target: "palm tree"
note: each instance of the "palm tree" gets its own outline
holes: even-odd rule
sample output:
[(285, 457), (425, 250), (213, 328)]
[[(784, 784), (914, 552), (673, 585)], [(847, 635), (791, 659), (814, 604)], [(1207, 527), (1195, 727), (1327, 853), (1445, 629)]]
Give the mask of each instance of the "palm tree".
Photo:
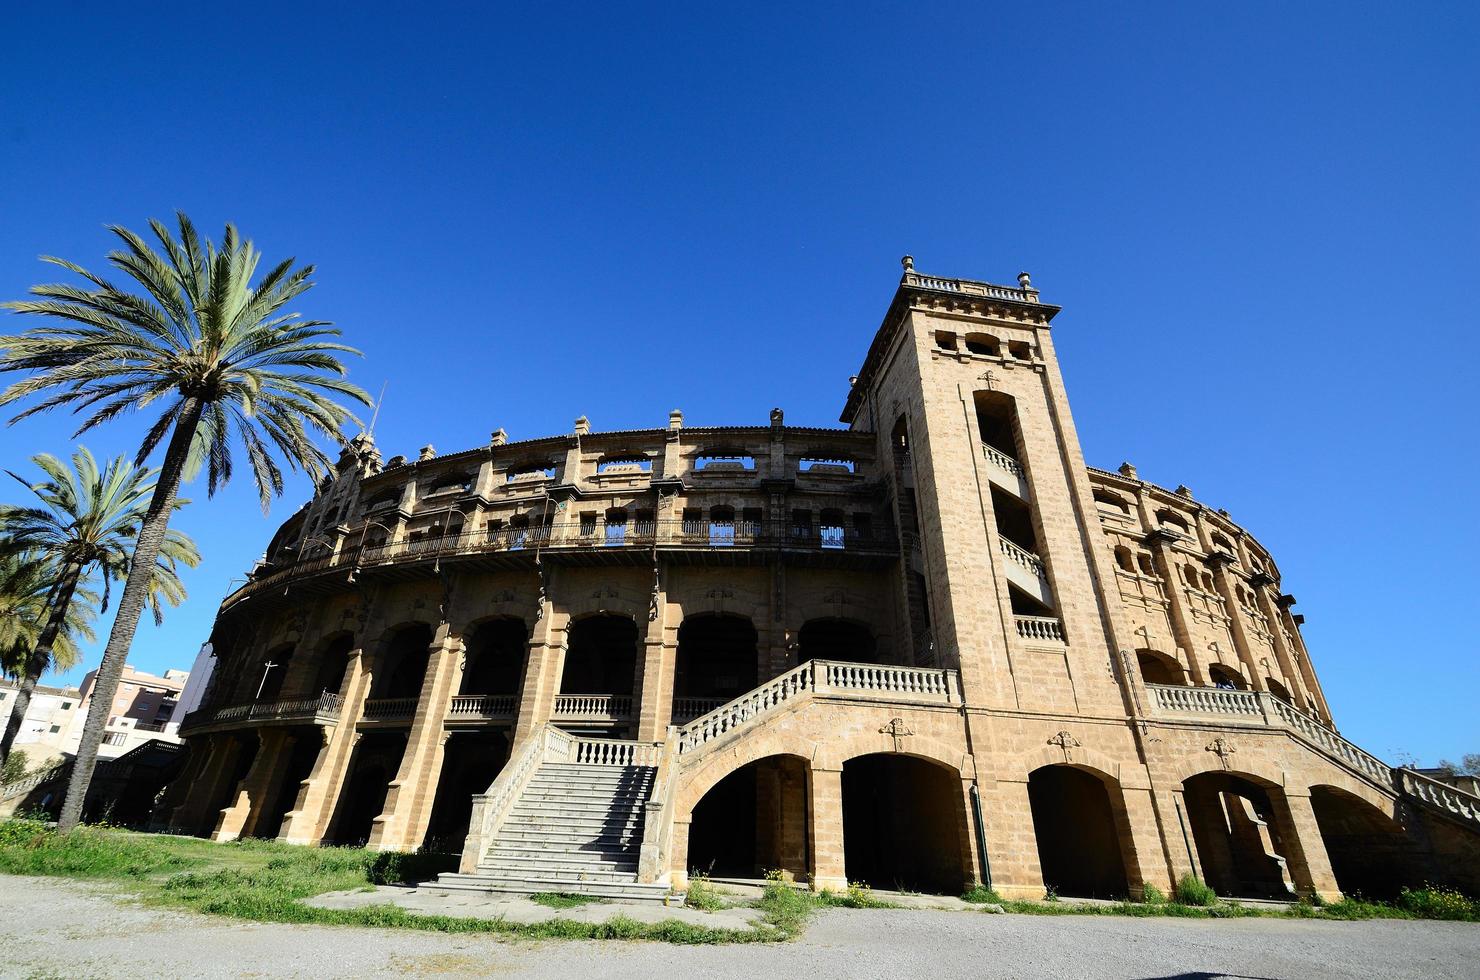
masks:
[[(111, 581), (126, 577), (131, 561), (130, 550), (154, 490), (156, 471), (139, 468), (125, 457), (117, 457), (100, 470), (94, 456), (82, 446), (73, 454), (71, 467), (47, 453), (31, 458), (47, 478), (35, 485), (11, 473), (38, 498), (43, 506), (23, 507), (0, 504), (1, 552), (44, 554), (53, 577), (47, 600), (48, 612), (20, 672), (21, 682), (0, 747), (0, 765), (4, 761), (23, 722), (33, 689), (44, 671), (52, 665), (57, 641), (72, 610), (77, 587), (95, 572), (104, 580), (103, 606), (106, 610)], [(167, 530), (146, 599), (158, 623), (162, 618), (162, 604), (179, 605), (185, 593), (175, 571), (178, 563), (194, 568), (200, 557), (192, 541), (179, 530)]]
[[(25, 677), (30, 656), (50, 616), (51, 602), (59, 576), (53, 563), (41, 552), (8, 550), (0, 544), (0, 674), (20, 681)], [(92, 642), (96, 637), (90, 625), (97, 613), (98, 594), (84, 583), (78, 585), (73, 602), (53, 643), (50, 662), (55, 669), (68, 670), (79, 661), (81, 654), (79, 642)]]
[(124, 246), (108, 254), (108, 262), (143, 292), (134, 294), (72, 263), (56, 258), (43, 259), (85, 279), (89, 285), (46, 284), (30, 290), (38, 299), (3, 304), (18, 313), (45, 316), (48, 322), (21, 335), (0, 337), (0, 369), (33, 372), (0, 394), (0, 406), (40, 394), (41, 400), (11, 420), (65, 406), (84, 418), (78, 434), (131, 409), (163, 404), (163, 411), (144, 437), (137, 458), (141, 464), (163, 440), (165, 448), (159, 479), (136, 538), (135, 553), (103, 658), (60, 820), (64, 832), (77, 824), (108, 713), (148, 593), (148, 575), (159, 554), (181, 482), (192, 457), (208, 463), (208, 494), (212, 494), (232, 476), (232, 444), (244, 448), (265, 510), (284, 485), (275, 452), (289, 468), (317, 478), (329, 468), (329, 459), (311, 438), (314, 431), (341, 441), (340, 429), (355, 417), (335, 400), (338, 395), (369, 405), (368, 395), (348, 381), (339, 355), (359, 352), (333, 340), (340, 333), (323, 321), (303, 321), (283, 308), (311, 287), (312, 265), (295, 269), (292, 257), (273, 267), (253, 286), (260, 253), (228, 223), (220, 247), (200, 237), (188, 217), (180, 213), (178, 241), (160, 221), (149, 222), (159, 250), (125, 227), (109, 226)]

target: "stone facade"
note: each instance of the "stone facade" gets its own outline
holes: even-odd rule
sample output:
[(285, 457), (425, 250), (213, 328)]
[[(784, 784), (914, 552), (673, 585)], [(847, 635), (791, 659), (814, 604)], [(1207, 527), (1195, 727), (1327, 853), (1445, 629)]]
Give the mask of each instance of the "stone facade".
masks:
[(853, 881), (950, 891), (985, 880), (1006, 896), (1137, 894), (1194, 872), (1230, 895), (1377, 893), (1413, 880), (1450, 880), (1473, 887), (1480, 799), (1369, 757), (1339, 736), (1272, 556), (1226, 514), (1137, 477), (1085, 466), (1051, 339), (1056, 314), (1023, 275), (1017, 287), (918, 275), (910, 262), (846, 401), (839, 430), (785, 426), (687, 427), (677, 411), (664, 429), (599, 433), (582, 417), (569, 435), (510, 443), (501, 429), (480, 449), (385, 463), (367, 435), (353, 441), (311, 501), (281, 527), (250, 582), (225, 599), (211, 640), (218, 661), (202, 706), (181, 725), (192, 757), (155, 817), (178, 832), (460, 851), (471, 870), (546, 747), (649, 763), (656, 771), (641, 836), (641, 879), (682, 888), (691, 869), (752, 877), (769, 868), (825, 888)]

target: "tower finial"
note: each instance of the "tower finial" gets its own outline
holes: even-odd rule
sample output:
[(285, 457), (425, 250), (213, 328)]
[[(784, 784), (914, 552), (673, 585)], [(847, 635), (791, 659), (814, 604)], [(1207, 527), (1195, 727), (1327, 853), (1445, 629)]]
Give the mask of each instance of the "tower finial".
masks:
[(1021, 288), (1027, 290), (1032, 288), (1031, 278), (1029, 273), (1025, 271), (1019, 273), (1017, 278)]
[(906, 254), (901, 258), (901, 262), (904, 272), (908, 273), (913, 272), (914, 266), (914, 261), (912, 255)]

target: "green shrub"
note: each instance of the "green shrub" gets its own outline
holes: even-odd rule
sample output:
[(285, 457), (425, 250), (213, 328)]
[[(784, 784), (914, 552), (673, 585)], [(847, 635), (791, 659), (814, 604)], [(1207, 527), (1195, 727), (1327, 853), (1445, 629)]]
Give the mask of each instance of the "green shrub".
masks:
[(1396, 906), (1418, 918), (1466, 921), (1480, 921), (1480, 900), (1473, 899), (1455, 890), (1428, 885), (1418, 889), (1402, 888)]
[(1004, 900), (995, 890), (983, 887), (981, 884), (977, 884), (962, 894), (961, 899), (967, 902), (977, 904), (1003, 904)]
[(725, 903), (706, 875), (696, 872), (690, 876), (685, 901), (685, 906), (704, 911), (713, 911), (727, 907)]
[(20, 780), (27, 774), (29, 761), (27, 753), (22, 749), (13, 749), (6, 758), (4, 764), (0, 768), (0, 784), (6, 784)]
[(1154, 884), (1148, 883), (1143, 884), (1141, 903), (1148, 905), (1159, 905), (1166, 903), (1166, 897)]
[(1179, 904), (1197, 907), (1205, 907), (1212, 906), (1216, 901), (1216, 894), (1212, 888), (1190, 873), (1182, 876), (1176, 884), (1173, 894), (1173, 901)]

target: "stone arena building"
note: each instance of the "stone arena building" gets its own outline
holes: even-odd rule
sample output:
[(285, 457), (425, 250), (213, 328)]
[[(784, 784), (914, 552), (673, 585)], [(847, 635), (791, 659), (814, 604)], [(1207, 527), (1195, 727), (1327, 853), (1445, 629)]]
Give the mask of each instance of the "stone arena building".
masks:
[(183, 722), (190, 762), (157, 804), (155, 822), (179, 833), (460, 853), (443, 887), (662, 897), (693, 873), (752, 878), (771, 868), (822, 889), (853, 882), (952, 893), (982, 881), (1009, 897), (1136, 895), (1194, 872), (1227, 896), (1386, 894), (1423, 880), (1480, 888), (1480, 797), (1372, 757), (1340, 736), (1274, 557), (1224, 511), (1143, 481), (1129, 463), (1112, 472), (1085, 466), (1055, 352), (1049, 306), (1023, 273), (1016, 287), (919, 275), (910, 259), (841, 411), (842, 428), (788, 427), (779, 408), (765, 425), (693, 427), (675, 410), (664, 428), (596, 433), (582, 417), (568, 434), (511, 442), (500, 429), (484, 447), (384, 462), (369, 435), (355, 438), (310, 501), (278, 530), (251, 579), (224, 600), (211, 638), (218, 660), (204, 704)]

